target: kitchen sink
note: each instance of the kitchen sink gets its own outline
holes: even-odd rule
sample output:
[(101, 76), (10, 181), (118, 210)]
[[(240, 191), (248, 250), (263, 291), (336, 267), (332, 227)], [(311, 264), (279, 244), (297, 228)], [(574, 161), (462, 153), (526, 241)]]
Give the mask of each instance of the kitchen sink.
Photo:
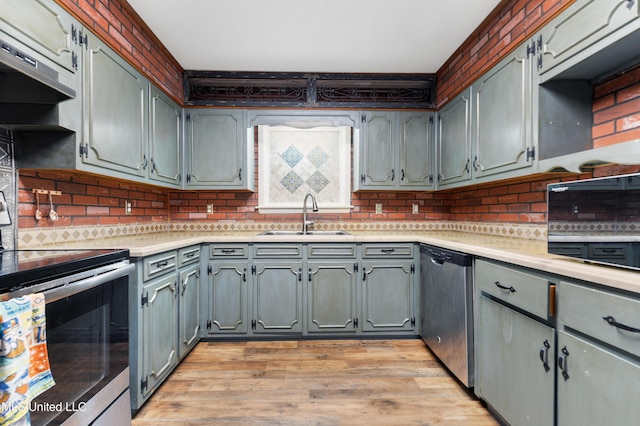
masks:
[[(297, 235), (301, 235), (299, 236), (305, 235), (302, 231), (277, 230), (276, 230), (272, 231), (266, 231), (259, 234), (259, 235), (264, 236), (276, 236)], [(340, 230), (319, 230), (317, 231), (307, 231), (306, 235), (317, 235), (323, 236), (342, 235), (350, 235), (348, 232)]]

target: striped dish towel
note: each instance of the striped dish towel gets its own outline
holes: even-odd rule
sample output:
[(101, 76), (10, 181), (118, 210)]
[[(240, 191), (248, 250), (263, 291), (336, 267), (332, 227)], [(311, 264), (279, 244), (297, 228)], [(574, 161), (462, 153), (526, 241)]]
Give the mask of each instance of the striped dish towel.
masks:
[(46, 332), (45, 299), (43, 294), (38, 293), (16, 298), (0, 303), (0, 424), (11, 424), (23, 419), (28, 413), (30, 401), (55, 384), (50, 371), (46, 342)]

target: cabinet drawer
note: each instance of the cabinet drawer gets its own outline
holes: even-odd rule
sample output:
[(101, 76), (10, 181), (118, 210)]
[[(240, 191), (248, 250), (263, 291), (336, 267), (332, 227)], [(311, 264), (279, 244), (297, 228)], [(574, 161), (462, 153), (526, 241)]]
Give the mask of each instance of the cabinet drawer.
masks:
[(244, 244), (234, 244), (216, 245), (212, 244), (210, 247), (210, 258), (248, 258), (248, 245)]
[(310, 244), (308, 247), (308, 258), (355, 258), (356, 254), (356, 246), (352, 244)]
[(558, 320), (566, 327), (570, 328), (634, 354), (640, 356), (640, 300), (632, 297), (591, 288), (573, 283), (562, 281), (559, 286), (558, 293)]
[(172, 271), (176, 269), (178, 257), (176, 251), (171, 251), (152, 256), (147, 257), (143, 259), (143, 280), (146, 281)]
[(477, 259), (475, 265), (475, 285), (478, 290), (526, 311), (541, 318), (547, 318), (553, 315), (554, 307), (550, 300), (553, 296), (553, 290), (548, 278), (519, 268)]
[(254, 246), (254, 256), (257, 258), (298, 258), (302, 257), (302, 245), (298, 244), (259, 244)]
[(180, 267), (197, 262), (200, 258), (200, 245), (196, 246), (192, 246), (183, 248), (179, 250), (178, 255), (178, 267)]
[(363, 245), (363, 258), (388, 258), (392, 257), (413, 258), (413, 244), (409, 243), (404, 244), (367, 244)]

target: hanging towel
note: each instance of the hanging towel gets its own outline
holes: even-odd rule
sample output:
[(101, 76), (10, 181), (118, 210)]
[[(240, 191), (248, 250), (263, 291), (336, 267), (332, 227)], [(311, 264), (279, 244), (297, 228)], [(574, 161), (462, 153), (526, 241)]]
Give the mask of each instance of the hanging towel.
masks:
[(53, 378), (50, 371), (46, 343), (46, 327), (44, 294), (39, 293), (31, 295), (19, 297), (0, 303), (0, 424), (12, 424), (28, 416), (30, 401), (37, 396), (54, 385)]

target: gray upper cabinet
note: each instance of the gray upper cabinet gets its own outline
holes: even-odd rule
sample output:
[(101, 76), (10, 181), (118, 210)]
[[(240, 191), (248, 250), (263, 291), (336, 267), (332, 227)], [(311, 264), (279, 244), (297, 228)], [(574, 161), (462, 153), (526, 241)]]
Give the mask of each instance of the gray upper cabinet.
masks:
[(362, 114), (362, 144), (359, 157), (360, 167), (360, 174), (354, 179), (360, 183), (356, 187), (369, 189), (392, 188), (396, 185), (395, 161), (396, 157), (395, 142), (395, 121), (393, 112), (367, 112)]
[(399, 150), (399, 168), (400, 172), (399, 181), (400, 188), (415, 189), (433, 189), (434, 185), (434, 157), (433, 152), (435, 147), (433, 142), (434, 134), (434, 118), (433, 113), (419, 112), (403, 112), (398, 114), (399, 118), (400, 143)]
[(471, 90), (467, 89), (451, 101), (438, 112), (436, 145), (438, 168), (438, 177), (437, 182), (439, 187), (461, 182), (465, 182), (471, 180)]
[[(77, 46), (83, 35), (83, 31), (77, 22), (57, 4), (52, 0), (3, 0), (0, 12), (0, 30), (17, 40), (21, 40), (26, 46), (30, 46), (40, 54), (73, 73), (78, 69), (78, 57)], [(23, 45), (14, 47), (22, 49)]]
[(637, 43), (640, 37), (637, 33), (640, 26), (640, 5), (637, 1), (623, 0), (578, 0), (544, 28), (536, 38), (539, 42), (541, 51), (538, 57), (538, 69), (545, 79), (557, 77), (588, 79), (596, 77), (604, 71), (614, 68), (637, 54)]
[(179, 188), (181, 181), (181, 149), (182, 139), (181, 134), (182, 130), (181, 125), (182, 109), (164, 93), (151, 85), (150, 100), (150, 108), (149, 159), (149, 180), (157, 181), (171, 185)]
[(355, 190), (418, 190), (433, 189), (433, 119), (430, 113), (424, 112), (409, 112), (368, 111), (361, 114), (361, 131), (360, 143), (356, 145), (356, 154), (357, 162), (354, 172)]
[(82, 163), (139, 177), (146, 177), (149, 164), (147, 153), (149, 83), (144, 77), (112, 50), (96, 37), (89, 37), (89, 50), (84, 55), (85, 128), (81, 150)]
[(472, 87), (473, 102), (472, 140), (473, 144), (472, 175), (477, 178), (531, 166), (536, 152), (532, 135), (531, 111), (532, 82), (531, 61), (527, 57), (526, 47), (521, 47), (499, 63), (475, 82)]
[(242, 110), (191, 109), (186, 112), (187, 141), (186, 156), (186, 188), (217, 189), (254, 189), (253, 168), (254, 151), (253, 146), (253, 139), (249, 140), (245, 125), (246, 113)]

